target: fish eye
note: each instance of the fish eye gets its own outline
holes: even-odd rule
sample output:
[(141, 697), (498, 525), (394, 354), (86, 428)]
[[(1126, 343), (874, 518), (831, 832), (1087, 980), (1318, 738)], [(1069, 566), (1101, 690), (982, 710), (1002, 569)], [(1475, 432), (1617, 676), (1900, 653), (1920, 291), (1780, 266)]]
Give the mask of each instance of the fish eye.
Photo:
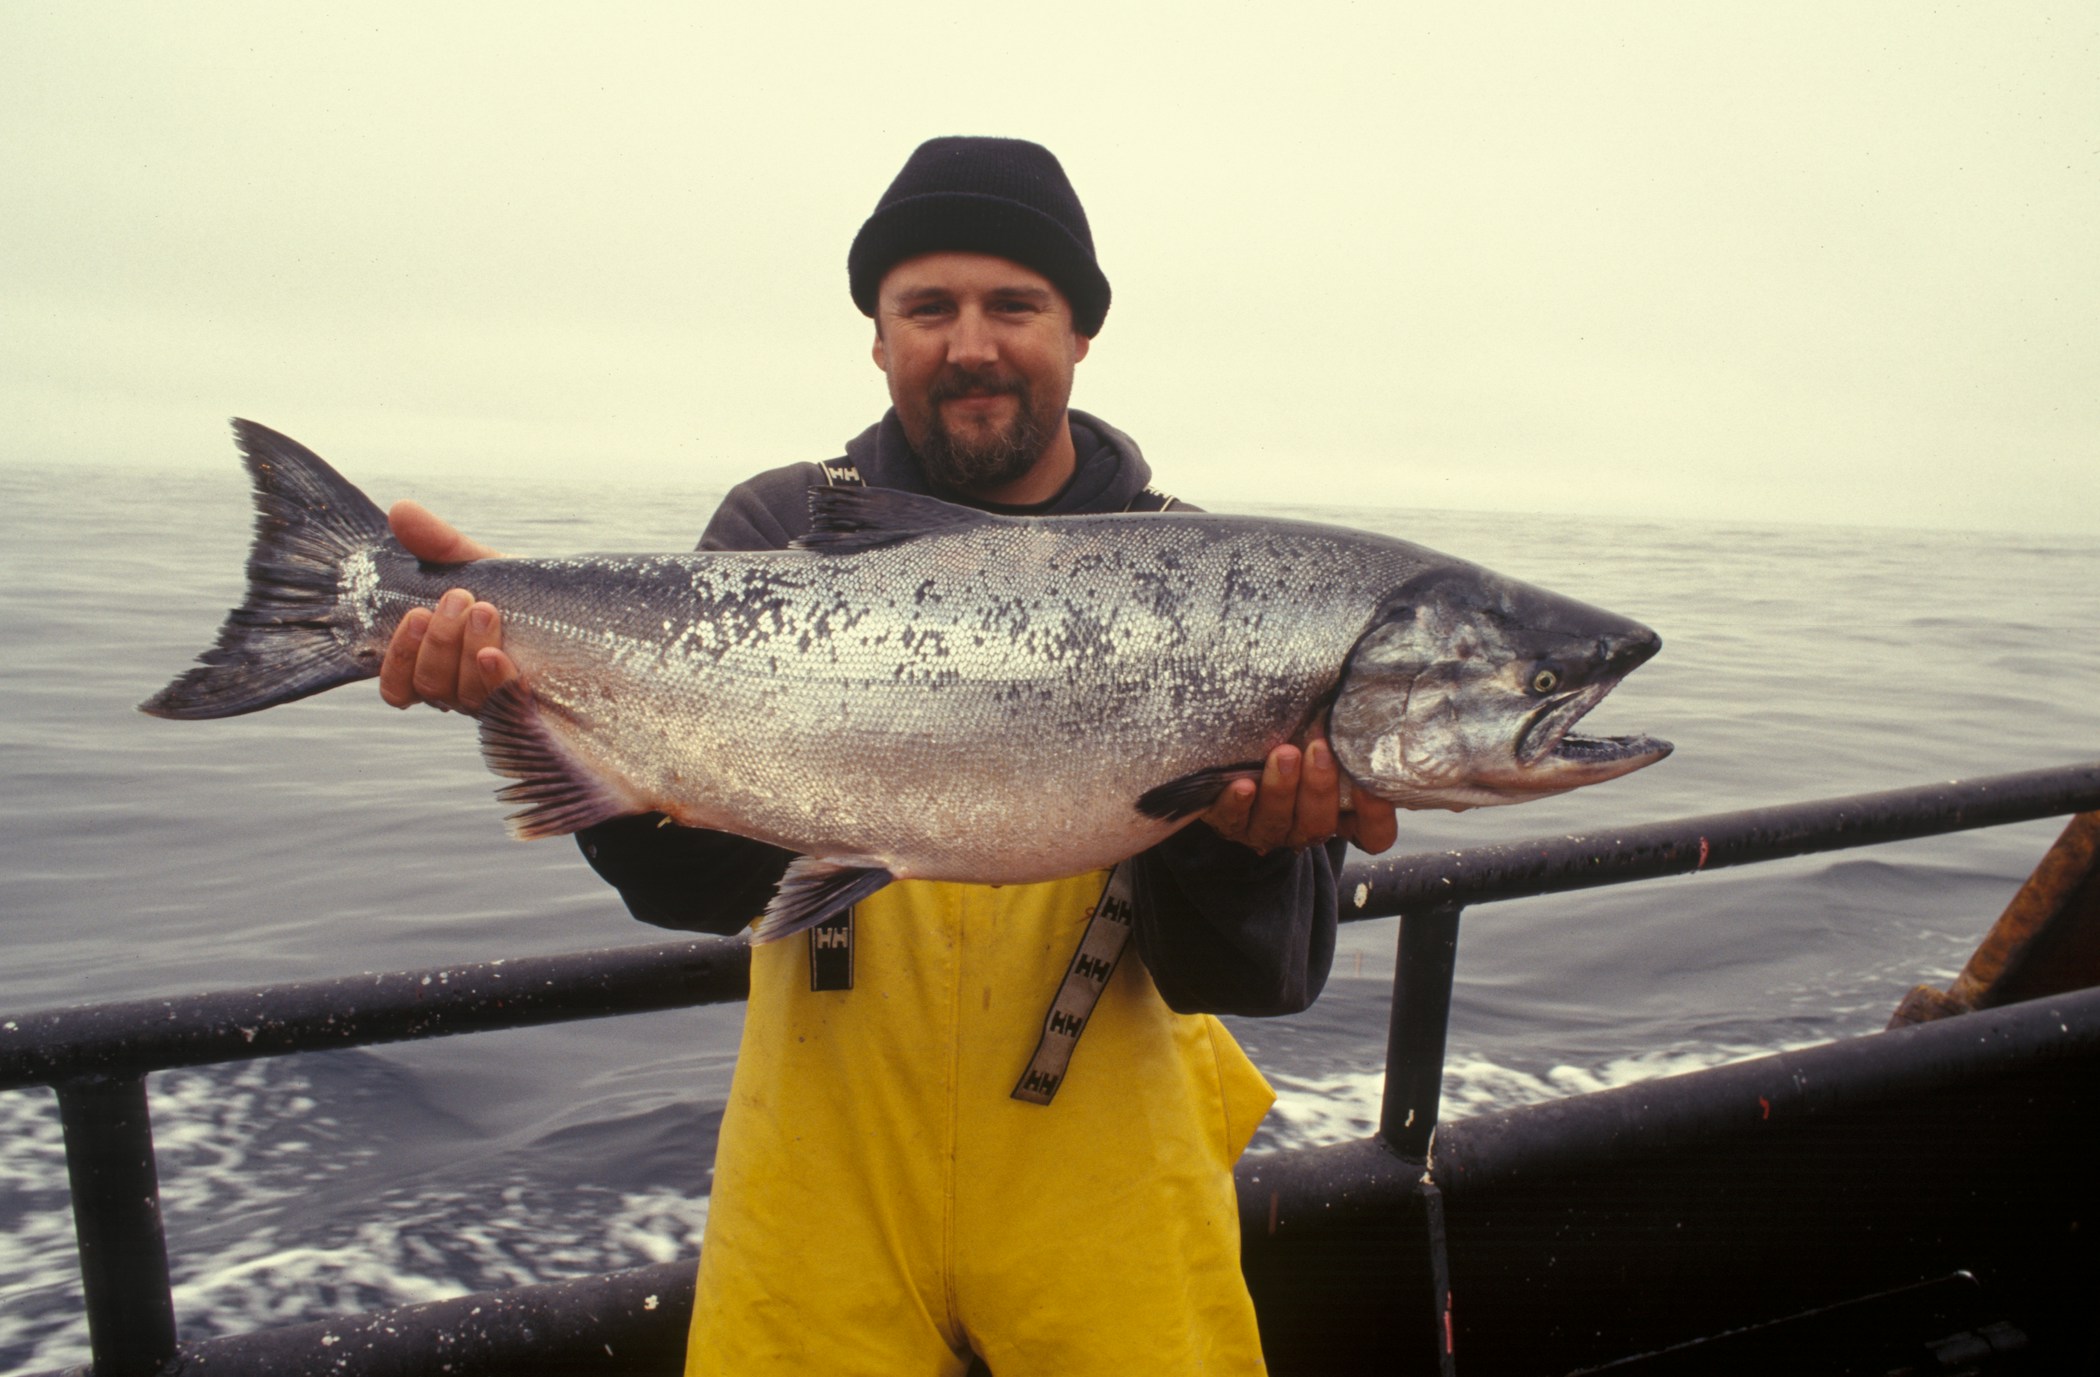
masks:
[(1560, 677), (1555, 670), (1541, 666), (1534, 674), (1530, 682), (1530, 688), (1534, 693), (1542, 695), (1550, 693), (1559, 686)]

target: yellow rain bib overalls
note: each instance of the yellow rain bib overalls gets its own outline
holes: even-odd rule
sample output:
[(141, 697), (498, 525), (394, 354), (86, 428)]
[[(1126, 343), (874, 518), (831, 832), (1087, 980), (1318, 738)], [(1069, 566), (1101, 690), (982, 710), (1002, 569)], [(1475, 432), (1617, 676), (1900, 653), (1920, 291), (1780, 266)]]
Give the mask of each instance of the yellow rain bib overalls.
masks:
[(1217, 1018), (1172, 1013), (1134, 950), (1123, 954), (1049, 1106), (1011, 1098), (1106, 877), (1102, 871), (1056, 882), (1006, 887), (899, 881), (858, 904), (853, 919), (851, 989), (812, 990), (812, 945), (800, 936), (754, 948), (747, 1023), (720, 1136), (686, 1371), (690, 1374), (960, 1377), (975, 1351), (998, 1377), (1083, 1377), (1087, 1374), (1244, 1374), (1264, 1371), (1254, 1313), (1241, 1273), (1233, 1168), (1274, 1094)]

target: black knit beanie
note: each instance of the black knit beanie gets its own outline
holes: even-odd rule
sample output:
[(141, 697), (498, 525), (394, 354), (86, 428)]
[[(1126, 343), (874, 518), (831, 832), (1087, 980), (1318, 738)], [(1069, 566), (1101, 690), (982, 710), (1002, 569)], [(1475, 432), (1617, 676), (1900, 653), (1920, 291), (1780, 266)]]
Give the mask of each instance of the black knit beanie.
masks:
[(1097, 264), (1087, 219), (1077, 196), (1054, 154), (1040, 145), (1023, 140), (985, 137), (938, 137), (916, 148), (858, 233), (848, 254), (851, 297), (864, 315), (874, 316), (880, 282), (891, 267), (914, 256), (937, 251), (984, 252), (1033, 268), (1057, 286), (1072, 307), (1076, 332), (1090, 338), (1099, 331), (1110, 303), (1110, 285)]

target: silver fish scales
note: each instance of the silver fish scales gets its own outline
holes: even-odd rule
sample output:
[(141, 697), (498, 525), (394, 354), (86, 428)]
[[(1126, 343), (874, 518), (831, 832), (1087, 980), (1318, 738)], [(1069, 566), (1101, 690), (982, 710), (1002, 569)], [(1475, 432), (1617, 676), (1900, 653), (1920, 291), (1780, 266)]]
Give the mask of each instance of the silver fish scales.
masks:
[(1108, 866), (1168, 836), (1281, 743), (1323, 726), (1353, 786), (1408, 807), (1466, 807), (1531, 798), (1626, 773), (1668, 753), (1656, 740), (1575, 738), (1567, 729), (1660, 643), (1638, 624), (1398, 540), (1309, 523), (1191, 513), (1013, 519), (881, 489), (815, 488), (807, 548), (768, 553), (601, 556), (424, 567), (393, 542), (376, 507), (307, 450), (259, 425), (235, 423), (260, 512), (248, 594), (202, 662), (142, 707), (165, 717), (214, 717), (255, 710), (374, 674), (399, 617), (458, 585), (505, 609), (505, 644), (528, 684), (493, 697), (481, 722), (484, 756), (509, 785), (519, 836), (552, 836), (631, 812), (661, 811), (685, 825), (734, 831), (803, 853), (762, 934), (781, 936), (898, 877), (1016, 884)]

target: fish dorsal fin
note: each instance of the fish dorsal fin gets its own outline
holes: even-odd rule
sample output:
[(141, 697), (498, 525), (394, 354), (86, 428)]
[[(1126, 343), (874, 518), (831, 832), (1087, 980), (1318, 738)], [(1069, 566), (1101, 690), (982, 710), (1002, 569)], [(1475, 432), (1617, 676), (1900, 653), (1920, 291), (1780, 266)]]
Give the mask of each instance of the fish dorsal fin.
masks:
[(812, 526), (809, 534), (792, 542), (792, 548), (831, 553), (845, 553), (878, 548), (937, 531), (999, 521), (999, 517), (928, 496), (891, 489), (847, 486), (812, 486), (808, 492)]

